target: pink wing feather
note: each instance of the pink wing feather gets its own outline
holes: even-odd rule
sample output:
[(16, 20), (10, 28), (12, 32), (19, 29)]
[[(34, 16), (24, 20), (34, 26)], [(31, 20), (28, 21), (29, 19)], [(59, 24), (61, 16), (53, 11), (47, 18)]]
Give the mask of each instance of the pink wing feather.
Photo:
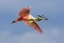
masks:
[(33, 19), (33, 22), (32, 23), (28, 23), (28, 21), (27, 20), (23, 20), (25, 24), (36, 30), (41, 33), (44, 33), (38, 25)]
[(26, 8), (22, 8), (19, 13), (20, 18), (21, 17), (25, 17), (23, 16), (29, 15), (30, 11), (30, 8), (28, 7)]

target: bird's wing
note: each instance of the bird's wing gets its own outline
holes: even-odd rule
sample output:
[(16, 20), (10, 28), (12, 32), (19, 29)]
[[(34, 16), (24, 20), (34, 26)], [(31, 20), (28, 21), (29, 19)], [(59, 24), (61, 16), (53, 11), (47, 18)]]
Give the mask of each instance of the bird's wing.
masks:
[(25, 17), (23, 16), (29, 15), (30, 11), (30, 8), (28, 7), (26, 8), (22, 8), (19, 13), (20, 18), (21, 17)]
[(34, 20), (32, 21), (34, 22), (30, 23), (26, 20), (23, 20), (25, 24), (36, 30), (41, 33), (44, 33), (38, 25)]

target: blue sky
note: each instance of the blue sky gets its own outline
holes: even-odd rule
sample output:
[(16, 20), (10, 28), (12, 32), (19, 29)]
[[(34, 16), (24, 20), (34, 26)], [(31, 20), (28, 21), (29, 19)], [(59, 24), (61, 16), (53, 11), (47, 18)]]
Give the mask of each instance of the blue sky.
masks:
[[(0, 0), (0, 43), (63, 43), (64, 41), (64, 0)], [(48, 22), (42, 21), (38, 22), (39, 25), (45, 33), (46, 34), (40, 34), (35, 30), (25, 25), (22, 21), (15, 24), (11, 24), (11, 22), (17, 18), (18, 16), (19, 18), (18, 14), (21, 8), (22, 9), (24, 7), (28, 7), (26, 6), (31, 6), (32, 7), (31, 10), (31, 14), (35, 17), (39, 17), (36, 15), (40, 14), (38, 15), (42, 15), (42, 14), (46, 16), (48, 19), (49, 17), (49, 21)]]

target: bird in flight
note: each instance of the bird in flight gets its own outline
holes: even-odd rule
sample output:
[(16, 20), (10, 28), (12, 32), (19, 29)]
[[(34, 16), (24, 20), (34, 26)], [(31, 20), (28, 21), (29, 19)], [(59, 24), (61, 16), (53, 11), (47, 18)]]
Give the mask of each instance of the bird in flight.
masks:
[(40, 33), (44, 33), (40, 27), (37, 23), (37, 21), (43, 20), (42, 19), (42, 17), (38, 15), (39, 17), (40, 18), (36, 18), (31, 15), (30, 12), (31, 7), (29, 5), (28, 7), (22, 8), (19, 13), (19, 17), (15, 20), (12, 22), (12, 24), (17, 22), (22, 21), (27, 25), (36, 30)]

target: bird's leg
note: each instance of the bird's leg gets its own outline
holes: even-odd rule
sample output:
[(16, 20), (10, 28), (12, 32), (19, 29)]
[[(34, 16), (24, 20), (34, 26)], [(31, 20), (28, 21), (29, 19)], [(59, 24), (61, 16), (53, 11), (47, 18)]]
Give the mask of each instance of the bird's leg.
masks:
[(38, 15), (39, 17), (35, 20), (40, 21), (44, 19), (46, 21), (50, 20), (49, 19), (44, 17), (46, 16), (42, 15), (43, 16)]
[(44, 17), (39, 15), (38, 16), (40, 17), (36, 18), (36, 20), (37, 22), (43, 20)]

